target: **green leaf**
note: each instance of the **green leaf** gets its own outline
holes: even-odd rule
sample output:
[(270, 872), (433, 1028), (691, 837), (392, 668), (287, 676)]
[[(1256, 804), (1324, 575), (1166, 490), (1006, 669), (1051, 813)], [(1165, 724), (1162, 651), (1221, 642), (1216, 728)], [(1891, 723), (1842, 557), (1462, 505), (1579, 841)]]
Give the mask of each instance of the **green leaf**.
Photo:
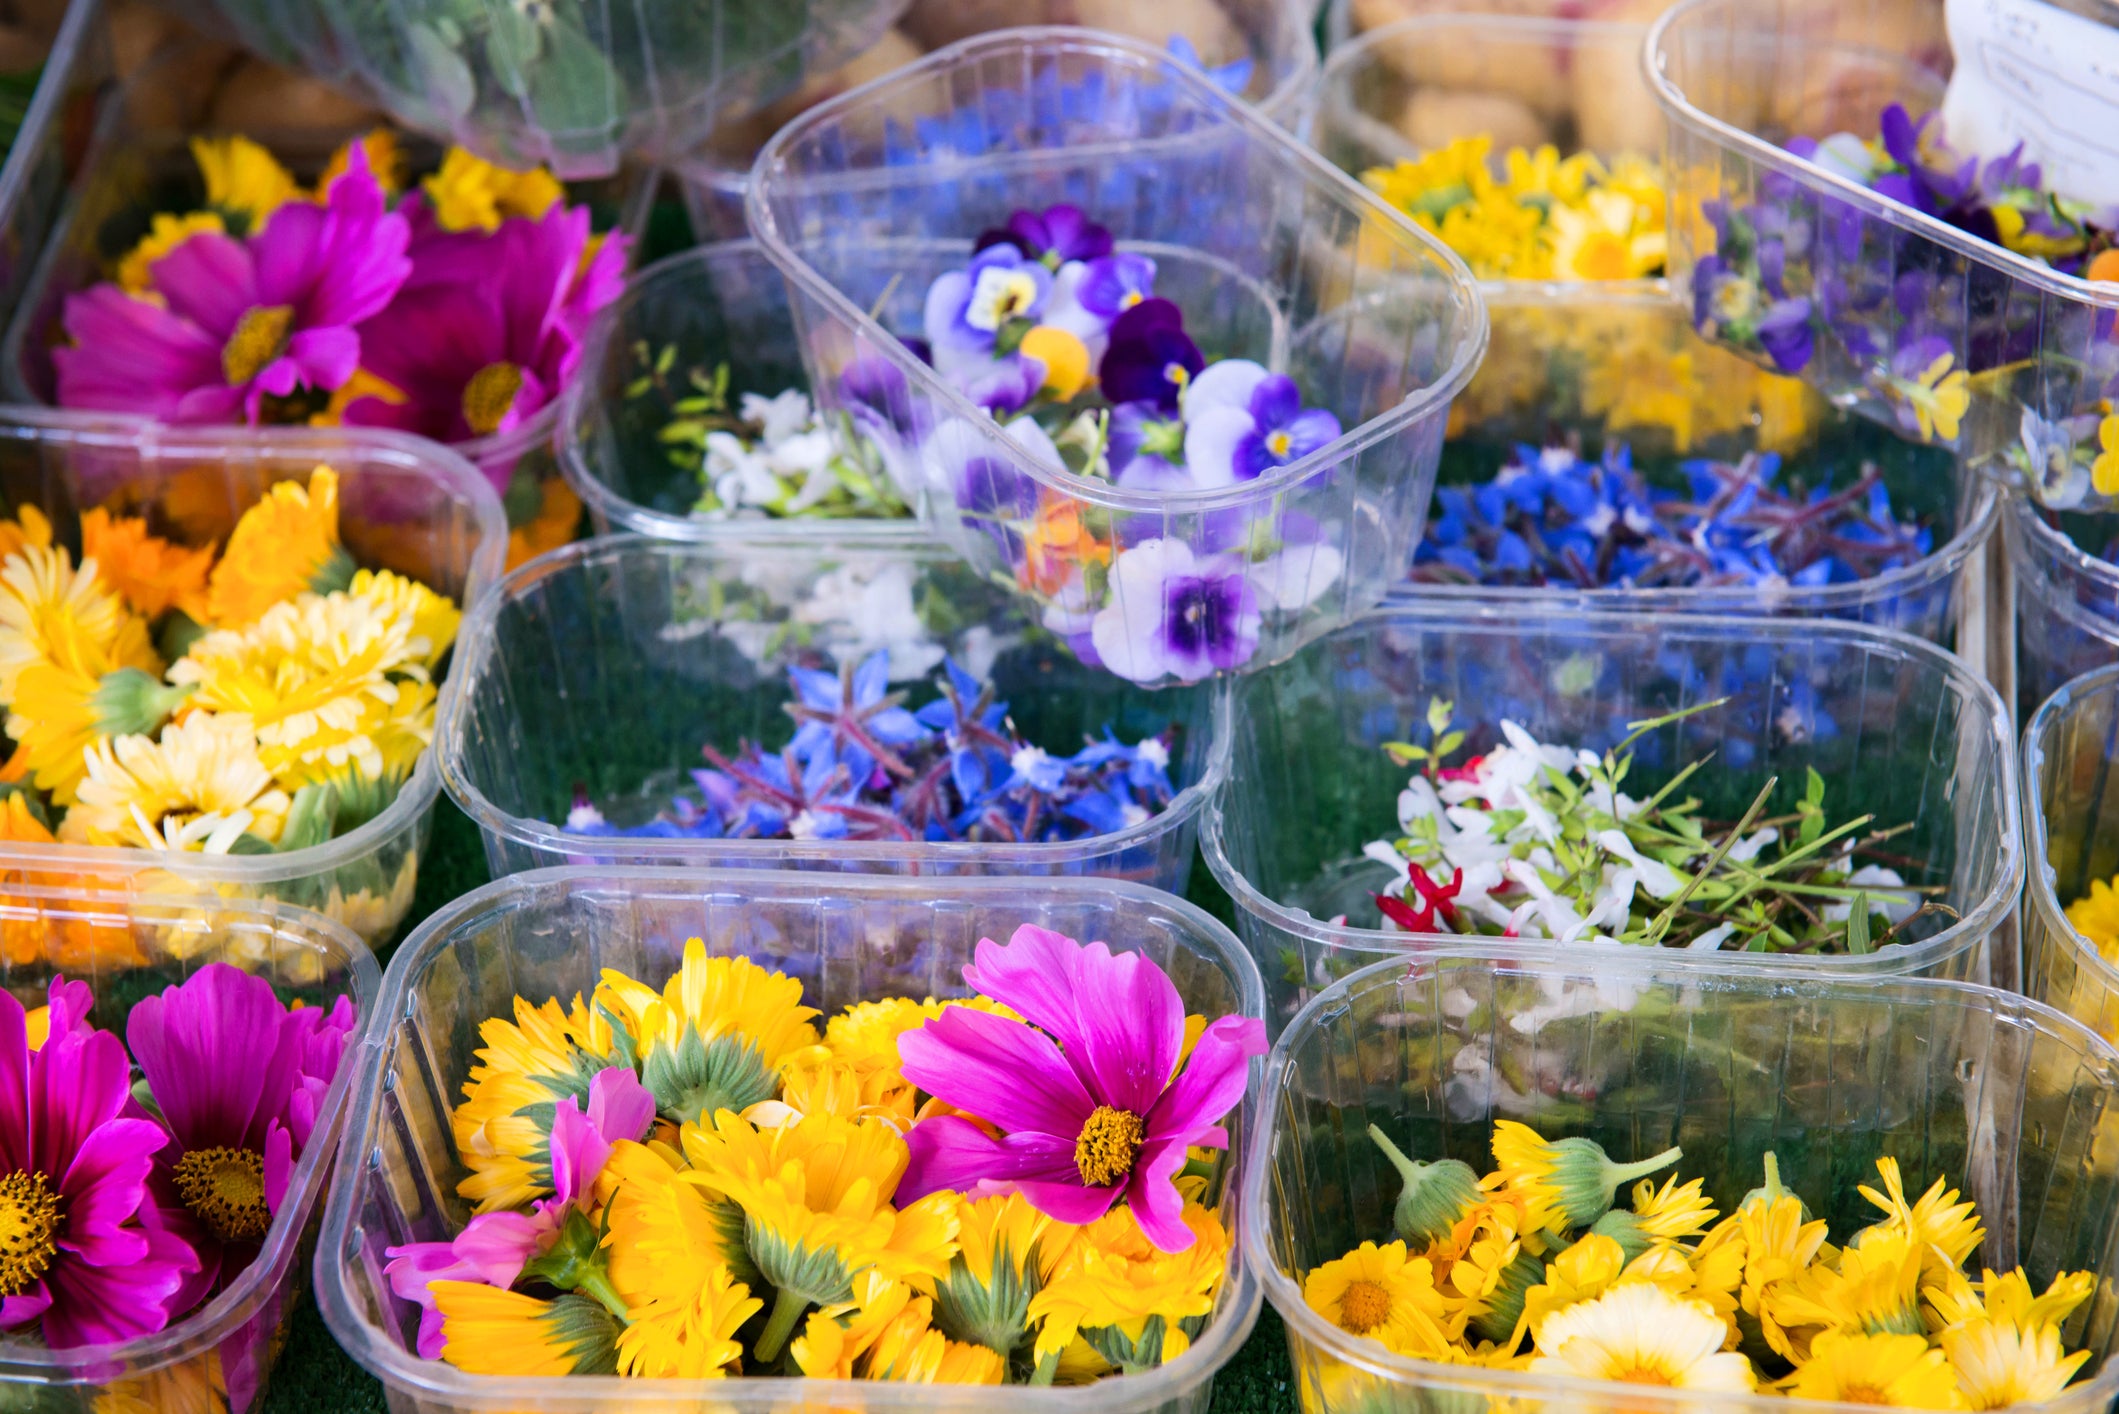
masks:
[(1865, 891), (1856, 895), (1847, 923), (1846, 944), (1851, 955), (1868, 955), (1872, 950), (1871, 940), (1869, 896)]
[(543, 36), (541, 27), (522, 10), (509, 3), (492, 6), (491, 21), (485, 40), (486, 59), (499, 85), (512, 96), (523, 97), (528, 93), (528, 70), (539, 60)]
[(413, 57), (421, 78), (421, 90), (435, 106), (438, 116), (451, 121), (467, 116), (476, 100), (476, 81), (470, 68), (449, 40), (433, 27), (415, 24), (408, 31)]
[(536, 121), (556, 139), (576, 137), (601, 147), (610, 135), (605, 131), (624, 111), (625, 85), (597, 45), (570, 24), (556, 24), (543, 58), (529, 74), (527, 97)]

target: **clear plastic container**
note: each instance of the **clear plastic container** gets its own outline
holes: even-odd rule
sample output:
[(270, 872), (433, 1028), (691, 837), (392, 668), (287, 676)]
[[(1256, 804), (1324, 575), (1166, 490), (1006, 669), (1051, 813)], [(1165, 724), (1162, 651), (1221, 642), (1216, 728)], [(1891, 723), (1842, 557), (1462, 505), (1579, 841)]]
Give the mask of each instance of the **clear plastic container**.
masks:
[[(1725, 1214), (1762, 1180), (1764, 1154), (1775, 1154), (1782, 1179), (1839, 1238), (1875, 1220), (1875, 1210), (1855, 1189), (1875, 1182), (1877, 1158), (1896, 1157), (1913, 1192), (1941, 1178), (1976, 1203), (1987, 1233), (1971, 1264), (2008, 1272), (2021, 1263), (2039, 1291), (2061, 1270), (2090, 1270), (2102, 1292), (2113, 1282), (2119, 1201), (2119, 1116), (2107, 1102), (2119, 1078), (2119, 1052), (2052, 1009), (1983, 987), (1933, 980), (1823, 978), (1668, 965), (1632, 955), (1585, 966), (1579, 958), (1535, 963), (1450, 955), (1368, 967), (1317, 996), (1287, 1030), (1270, 1058), (1246, 1169), (1241, 1234), (1246, 1258), (1286, 1324), (1299, 1406), (1310, 1414), (1504, 1407), (1529, 1414), (1679, 1414), (1701, 1408), (1755, 1414), (1792, 1407), (1780, 1395), (1702, 1392), (1434, 1364), (1395, 1355), (1326, 1321), (1303, 1302), (1300, 1275), (1390, 1231), (1400, 1179), (1365, 1132), (1374, 1123), (1417, 1159), (1459, 1158), (1484, 1172), (1495, 1120), (1522, 1121), (1549, 1139), (1587, 1135), (1624, 1160), (1681, 1145), (1680, 1176), (1703, 1179), (1706, 1196)], [(2078, 1382), (2035, 1408), (2055, 1414), (2099, 1414), (2119, 1392), (2112, 1301), (2098, 1298), (2068, 1323), (2069, 1347), (2095, 1352)], [(1861, 1405), (1821, 1402), (1819, 1410), (1852, 1411)]]
[[(0, 167), (0, 313), (12, 311), (56, 221), (59, 206), (81, 158), (85, 135), (95, 124), (95, 110), (107, 90), (108, 63), (100, 0), (72, 0), (47, 53), (35, 93)], [(10, 6), (7, 20), (20, 22)]]
[[(1890, 844), (1908, 883), (1946, 886), (1937, 900), (1958, 913), (1953, 924), (1928, 914), (1905, 925), (1908, 939), (1860, 957), (1668, 952), (1676, 965), (1701, 960), (1777, 977), (1927, 975), (1984, 979), (1989, 935), (2014, 911), (2024, 872), (2011, 721), (1994, 691), (1951, 654), (1901, 634), (1843, 622), (1593, 612), (1527, 613), (1505, 604), (1392, 602), (1284, 665), (1232, 688), (1230, 777), (1209, 808), (1201, 844), (1214, 875), (1235, 901), (1237, 924), (1266, 978), (1276, 1026), (1332, 979), (1379, 958), (1502, 941), (1384, 931), (1371, 897), (1391, 870), (1361, 855), (1364, 843), (1398, 837), (1397, 797), (1413, 771), (1390, 763), (1383, 742), (1428, 740), (1422, 725), (1431, 698), (1452, 703), (1456, 724), (1470, 731), (1457, 763), (1487, 749), (1508, 719), (1547, 743), (1602, 751), (1627, 734), (1627, 724), (1726, 697), (1728, 702), (1638, 741), (1628, 793), (1643, 796), (1685, 764), (1714, 754), (1686, 785), (1710, 821), (1735, 822), (1769, 777), (1779, 778), (1778, 802), (1800, 794), (1807, 768), (1824, 777), (1829, 823), (1873, 813), (1878, 826), (1913, 825)], [(1528, 957), (1555, 945), (1529, 939), (1514, 946)]]
[(2016, 584), (2018, 705), (2027, 712), (2080, 674), (2119, 660), (2119, 567), (2082, 548), (2076, 537), (2108, 539), (2116, 528), (2112, 518), (2078, 514), (2053, 517), (2020, 492), (2012, 495), (2006, 511), (2006, 544)]
[[(916, 530), (840, 543), (768, 522), (713, 542), (670, 542), (629, 535), (589, 541), (546, 555), (515, 571), (465, 620), (454, 678), (460, 692), (442, 711), (435, 749), (449, 795), (480, 828), (494, 874), (567, 863), (804, 869), (914, 875), (1106, 875), (1182, 890), (1189, 873), (1200, 812), (1226, 769), (1227, 747), (1217, 695), (1210, 684), (1153, 693), (1084, 667), (1021, 615), (1012, 599)], [(1181, 789), (1164, 810), (1130, 829), (1074, 842), (1028, 844), (836, 840), (712, 840), (595, 836), (563, 829), (578, 790), (615, 826), (651, 820), (688, 781), (706, 743), (731, 754), (746, 739), (776, 747), (790, 735), (786, 665), (858, 662), (879, 649), (890, 652), (892, 685), (926, 701), (945, 652), (992, 684), (1026, 739), (1058, 753), (1109, 727), (1128, 743), (1175, 726), (1171, 778)]]
[[(1145, 681), (1179, 680), (1140, 645), (1167, 629), (1165, 585), (1194, 572), (1193, 590), (1245, 603), (1210, 630), (1217, 671), (1244, 671), (1273, 663), (1380, 598), (1415, 537), (1428, 500), (1450, 399), (1468, 379), (1486, 340), (1485, 316), (1463, 263), (1263, 118), (1148, 44), (1061, 28), (1008, 30), (963, 41), (795, 119), (761, 152), (748, 201), (753, 233), (791, 283), (812, 384), (827, 407), (848, 406), (847, 375), (868, 395), (866, 426), (895, 434), (944, 533), (980, 571), (1038, 588), (1024, 595), (1085, 640), (1099, 615)], [(1309, 405), (1334, 412), (1345, 434), (1310, 455), (1251, 480), (1209, 491), (1155, 492), (1074, 474), (1026, 450), (900, 340), (920, 328), (929, 282), (968, 259), (974, 235), (1020, 209), (1070, 201), (1157, 262), (1156, 293), (1176, 300), (1201, 346), (1288, 373)]]
[(1287, 123), (1296, 100), (1313, 77), (1318, 61), (1312, 6), (1307, 0), (1190, 0), (1176, 5), (1128, 5), (1125, 0), (1019, 0), (997, 6), (989, 0), (916, 0), (896, 30), (843, 71), (814, 77), (791, 97), (743, 121), (718, 129), (677, 167), (694, 231), (702, 240), (737, 238), (747, 233), (744, 204), (756, 152), (775, 129), (807, 107), (883, 73), (883, 54), (891, 55), (890, 67), (962, 38), (1005, 26), (1076, 24), (1108, 31), (1116, 29), (1156, 44), (1181, 36), (1210, 65), (1249, 60), (1250, 72), (1237, 94), (1276, 122)]
[[(784, 278), (751, 241), (730, 241), (686, 250), (639, 272), (594, 327), (583, 352), (581, 370), (564, 403), (556, 446), (569, 482), (583, 501), (599, 534), (628, 530), (667, 539), (715, 540), (744, 537), (764, 521), (696, 518), (691, 511), (702, 495), (703, 457), (680, 467), (661, 433), (677, 416), (661, 393), (634, 394), (651, 376), (645, 361), (671, 350), (670, 368), (660, 376), (679, 395), (691, 395), (690, 372), (711, 376), (719, 366), (729, 369), (728, 400), (734, 407), (743, 391), (769, 397), (788, 389), (809, 390)], [(842, 540), (867, 534), (901, 538), (906, 519), (783, 518), (770, 523)]]
[(2119, 877), (2119, 782), (2112, 779), (2114, 759), (2119, 757), (2119, 662), (2065, 683), (2029, 719), (2023, 741), (2024, 816), (2030, 864), (2022, 916), (2024, 991), (2072, 1016), (2108, 1039), (2119, 1037), (2119, 966), (2074, 928), (2066, 916), (2066, 906), (2090, 893), (2092, 884)]
[[(223, 544), (241, 514), (275, 482), (305, 479), (320, 464), (339, 472), (341, 542), (359, 566), (398, 570), (466, 605), (498, 575), (506, 537), (500, 506), (484, 479), (462, 459), (431, 441), (380, 430), (177, 428), (112, 416), (13, 408), (0, 417), (0, 505), (38, 505), (52, 518), (59, 539), (78, 544), (78, 514), (105, 505), (146, 517), (156, 531), (186, 545)], [(158, 895), (200, 892), (278, 900), (324, 913), (376, 947), (389, 942), (411, 904), (440, 781), (431, 749), (391, 805), (357, 829), (310, 848), (263, 855), (234, 855), (78, 845), (0, 844), (0, 879)], [(441, 683), (437, 716), (447, 717), (457, 690), (453, 670)]]
[[(896, 996), (964, 996), (960, 972), (980, 937), (1004, 938), (1027, 922), (1151, 957), (1169, 973), (1193, 1014), (1258, 1016), (1262, 1001), (1255, 969), (1226, 929), (1183, 900), (1126, 882), (965, 878), (941, 886), (913, 879), (843, 878), (824, 886), (811, 874), (556, 869), (505, 878), (457, 900), (430, 918), (393, 958), (379, 1012), (395, 1020), (374, 1030), (363, 1044), (345, 1154), (326, 1209), (316, 1266), (318, 1303), (333, 1337), (386, 1386), (392, 1407), (426, 1412), (534, 1409), (550, 1414), (711, 1408), (745, 1414), (803, 1408), (879, 1411), (974, 1411), (1004, 1405), (1027, 1414), (1206, 1414), (1214, 1374), (1244, 1344), (1258, 1313), (1257, 1287), (1234, 1255), (1214, 1313), (1187, 1353), (1163, 1368), (1082, 1387), (989, 1389), (755, 1378), (707, 1382), (590, 1377), (506, 1379), (468, 1375), (407, 1348), (417, 1323), (383, 1278), (384, 1248), (409, 1241), (444, 1239), (470, 1217), (455, 1188), (461, 1172), (446, 1119), (474, 1061), (479, 1021), (506, 1013), (518, 993), (536, 1000), (592, 989), (605, 966), (658, 986), (676, 970), (687, 938), (702, 937), (710, 955), (741, 955), (802, 980), (807, 1004), (832, 1011), (854, 1002)], [(1253, 1112), (1247, 1104), (1231, 1126), (1233, 1156)], [(1232, 1211), (1237, 1183), (1222, 1185), (1223, 1212)]]
[[(8, 958), (7, 989), (26, 1006), (42, 1005), (52, 976), (88, 982), (98, 995), (94, 1023), (121, 1036), (130, 1002), (181, 982), (202, 966), (221, 961), (270, 980), (283, 1000), (327, 1006), (343, 994), (357, 1007), (356, 1039), (373, 1017), (381, 979), (368, 948), (348, 930), (310, 912), (266, 902), (111, 896), (8, 882), (0, 892), (0, 932)], [(358, 1068), (358, 1047), (349, 1044), (269, 1233), (250, 1266), (209, 1304), (157, 1334), (118, 1344), (50, 1350), (28, 1340), (0, 1340), (0, 1402), (12, 1408), (47, 1410), (182, 1410), (202, 1414), (240, 1414), (258, 1407), (307, 1279), (306, 1258)], [(46, 939), (63, 945), (56, 959)]]
[[(1849, 131), (1872, 138), (1883, 106), (1901, 102), (1916, 117), (1939, 107), (1949, 71), (1938, 9), (1925, 36), (1898, 7), (1845, 6), (1831, 0), (1686, 0), (1660, 17), (1648, 38), (1647, 72), (1671, 124), (1672, 277), (1704, 329), (1748, 357), (1803, 377), (1832, 399), (1919, 438), (1946, 443), (2005, 472), (2019, 455), (2042, 467), (2056, 431), (2024, 439), (2027, 413), (2056, 424), (2087, 416), (2092, 429), (2119, 363), (2119, 345), (2111, 337), (2119, 287), (2068, 276), (1891, 200), (1783, 150), (1786, 140)], [(1769, 233), (1784, 217), (1790, 224), (1780, 291), (1749, 275), (1743, 251), (1719, 250), (1716, 219), (1725, 209), (1750, 213)], [(1969, 406), (1954, 437), (1943, 424), (1924, 425), (1909, 392), (1942, 352), (1952, 359), (1938, 378), (1968, 373)], [(1774, 357), (1753, 333), (1750, 315), (1779, 298), (1808, 301), (1810, 335)], [(2070, 479), (2070, 499), (2087, 493), (2087, 475)], [(1806, 344), (1808, 362), (1791, 367)]]

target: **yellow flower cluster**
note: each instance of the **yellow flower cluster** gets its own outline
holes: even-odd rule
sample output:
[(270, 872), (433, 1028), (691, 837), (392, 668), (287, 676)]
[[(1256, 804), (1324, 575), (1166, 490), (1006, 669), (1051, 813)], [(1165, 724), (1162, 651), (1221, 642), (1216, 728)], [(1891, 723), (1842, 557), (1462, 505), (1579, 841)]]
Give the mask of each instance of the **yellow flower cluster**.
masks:
[(2110, 881), (2096, 880), (2092, 882), (2090, 892), (2069, 904), (2066, 909), (2066, 916), (2070, 924), (2108, 960), (2119, 960), (2119, 878)]
[(0, 839), (212, 852), (268, 852), (314, 845), (374, 815), (396, 796), (432, 735), (435, 703), (432, 672), (454, 639), (460, 615), (452, 601), (392, 572), (357, 571), (339, 541), (336, 472), (319, 466), (306, 482), (278, 482), (239, 519), (222, 554), (175, 544), (151, 533), (145, 520), (92, 509), (82, 517), (79, 564), (32, 506), (0, 531), (0, 697), (13, 750), (0, 774), (6, 797)]
[(1607, 165), (1588, 152), (1562, 159), (1554, 146), (1507, 151), (1498, 176), (1490, 162), (1492, 139), (1482, 136), (1460, 139), (1420, 157), (1366, 171), (1361, 179), (1383, 199), (1441, 238), (1481, 279), (1591, 281), (1640, 279), (1662, 274), (1667, 252), (1665, 195), (1658, 163), (1625, 153)]
[(1482, 1179), (1460, 1162), (1414, 1163), (1374, 1128), (1370, 1132), (1405, 1177), (1392, 1243), (1368, 1243), (1304, 1277), (1305, 1303), (1334, 1324), (1410, 1358), (1577, 1378), (1940, 1410), (1988, 1410), (2049, 1399), (2066, 1386), (2090, 1355), (2067, 1352), (2062, 1326), (2095, 1289), (2090, 1272), (2062, 1273), (2040, 1294), (2022, 1270), (1970, 1279), (1962, 1267), (1984, 1235), (1973, 1206), (1941, 1180), (1909, 1201), (1895, 1159), (1877, 1160), (1882, 1187), (1858, 1190), (1882, 1215), (1837, 1247), (1766, 1156), (1766, 1181), (1720, 1221), (1698, 1181), (1637, 1182), (1630, 1211), (1612, 1206), (1620, 1184), (1675, 1163), (1678, 1149), (1637, 1164), (1618, 1165), (1589, 1139), (1546, 1140), (1524, 1125), (1502, 1120), (1493, 1133), (1496, 1168)]
[(587, 1094), (597, 1073), (620, 1065), (635, 1071), (655, 1103), (656, 1119), (641, 1140), (616, 1139), (588, 1200), (529, 1269), (555, 1296), (466, 1281), (435, 1280), (430, 1290), (443, 1324), (441, 1358), (473, 1373), (616, 1373), (624, 1376), (691, 1379), (764, 1374), (925, 1383), (1076, 1383), (1177, 1358), (1213, 1310), (1231, 1244), (1219, 1217), (1198, 1201), (1206, 1179), (1181, 1179), (1193, 1244), (1178, 1254), (1157, 1250), (1123, 1203), (1083, 1227), (1052, 1220), (1018, 1192), (984, 1197), (945, 1188), (900, 1203), (911, 1123), (942, 1108), (899, 1073), (898, 1038), (959, 1005), (1009, 1013), (988, 1001), (882, 1000), (851, 1005), (819, 1026), (798, 981), (739, 957), (712, 957), (692, 938), (678, 972), (659, 991), (610, 969), (587, 1001), (515, 1001), (513, 1020), (491, 1019), (451, 1126), (468, 1174), (459, 1191), (482, 1214), (531, 1212), (554, 1192), (553, 1096)]

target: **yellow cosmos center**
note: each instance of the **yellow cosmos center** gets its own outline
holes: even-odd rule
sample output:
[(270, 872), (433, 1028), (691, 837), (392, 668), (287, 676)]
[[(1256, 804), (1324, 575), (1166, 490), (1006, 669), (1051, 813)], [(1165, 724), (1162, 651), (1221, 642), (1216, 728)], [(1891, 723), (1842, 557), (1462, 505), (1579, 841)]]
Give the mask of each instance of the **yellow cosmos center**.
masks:
[(1341, 1327), (1353, 1334), (1364, 1335), (1384, 1324), (1388, 1318), (1391, 1304), (1389, 1294), (1381, 1284), (1364, 1279), (1357, 1279), (1349, 1284), (1341, 1300)]
[(244, 313), (222, 351), (222, 365), (226, 382), (231, 385), (247, 384), (285, 351), (295, 314), (291, 305), (253, 307)]
[(1145, 1124), (1140, 1116), (1108, 1106), (1099, 1106), (1089, 1117), (1077, 1139), (1075, 1157), (1080, 1177), (1086, 1186), (1103, 1187), (1118, 1183), (1129, 1175), (1145, 1136)]
[(272, 1218), (266, 1203), (262, 1178), (262, 1156), (253, 1150), (218, 1147), (187, 1152), (175, 1169), (175, 1183), (183, 1202), (223, 1241), (255, 1241), (264, 1237)]
[(462, 411), (467, 423), (474, 433), (483, 437), (498, 431), (524, 383), (524, 372), (519, 366), (508, 362), (496, 362), (481, 369), (466, 386), (462, 401)]
[(19, 1171), (0, 1179), (0, 1296), (14, 1296), (27, 1291), (48, 1269), (55, 1255), (54, 1239), (59, 1219), (59, 1196), (51, 1191), (45, 1174)]

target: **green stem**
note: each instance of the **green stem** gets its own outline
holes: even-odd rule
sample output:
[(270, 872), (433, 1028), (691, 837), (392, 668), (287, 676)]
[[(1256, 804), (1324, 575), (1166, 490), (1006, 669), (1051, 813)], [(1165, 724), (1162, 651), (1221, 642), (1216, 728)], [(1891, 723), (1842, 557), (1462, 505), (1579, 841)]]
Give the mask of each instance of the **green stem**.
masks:
[(590, 1268), (583, 1273), (576, 1289), (596, 1299), (622, 1323), (630, 1323), (629, 1307), (611, 1285), (606, 1273), (596, 1268)]
[(1609, 1170), (1614, 1187), (1648, 1175), (1676, 1163), (1682, 1156), (1682, 1147), (1674, 1146), (1662, 1153), (1649, 1159), (1627, 1164), (1611, 1164)]
[(756, 1360), (761, 1367), (777, 1359), (799, 1320), (811, 1303), (804, 1295), (783, 1287), (778, 1291), (769, 1320), (755, 1347)]
[(1027, 1382), (1030, 1387), (1050, 1386), (1055, 1378), (1060, 1355), (1057, 1350), (1040, 1358)]

